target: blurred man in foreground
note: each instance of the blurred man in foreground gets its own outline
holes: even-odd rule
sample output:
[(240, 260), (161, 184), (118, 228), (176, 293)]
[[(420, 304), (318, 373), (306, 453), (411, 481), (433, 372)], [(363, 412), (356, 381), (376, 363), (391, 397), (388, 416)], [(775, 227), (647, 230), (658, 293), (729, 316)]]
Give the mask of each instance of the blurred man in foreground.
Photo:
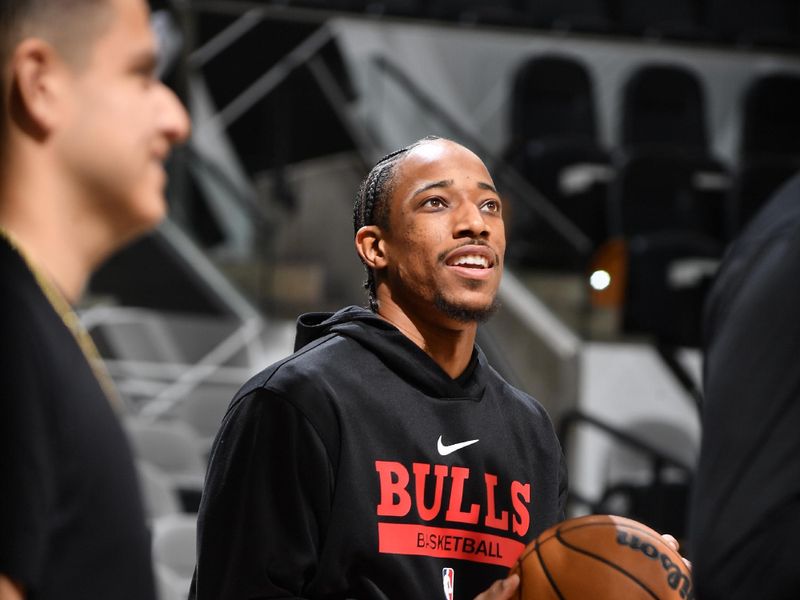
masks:
[(114, 250), (157, 224), (165, 214), (163, 162), (171, 146), (188, 135), (188, 116), (175, 96), (155, 78), (156, 51), (145, 0), (3, 0), (0, 9), (0, 327), (0, 376), (4, 384), (0, 405), (0, 600), (28, 598), (94, 598), (146, 600), (154, 597), (149, 542), (130, 452), (112, 406), (113, 394), (97, 364), (96, 351), (72, 311), (93, 269)]
[(705, 319), (704, 393), (702, 443), (691, 508), (691, 548), (695, 569), (696, 597), (700, 600), (729, 600), (755, 598), (786, 600), (800, 597), (800, 578), (795, 549), (800, 530), (800, 325), (800, 174), (784, 185), (730, 246), (708, 297)]

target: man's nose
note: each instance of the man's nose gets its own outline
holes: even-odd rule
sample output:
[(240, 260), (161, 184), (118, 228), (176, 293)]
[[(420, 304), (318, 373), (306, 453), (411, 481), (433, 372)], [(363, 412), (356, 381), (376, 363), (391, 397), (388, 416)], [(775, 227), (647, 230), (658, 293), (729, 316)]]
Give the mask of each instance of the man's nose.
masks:
[(472, 202), (463, 202), (456, 212), (455, 237), (485, 237), (489, 235), (489, 229), (483, 214), (479, 206)]
[(182, 143), (188, 138), (191, 128), (190, 118), (185, 108), (179, 99), (172, 90), (163, 85), (164, 99), (161, 108), (162, 112), (161, 117), (161, 126), (170, 143), (173, 145)]

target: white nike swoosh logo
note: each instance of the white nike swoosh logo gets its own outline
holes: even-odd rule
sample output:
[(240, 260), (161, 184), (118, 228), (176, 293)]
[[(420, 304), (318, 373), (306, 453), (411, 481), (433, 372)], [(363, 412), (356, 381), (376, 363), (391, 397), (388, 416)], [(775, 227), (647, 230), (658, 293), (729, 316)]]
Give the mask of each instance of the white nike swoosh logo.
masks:
[(445, 445), (442, 440), (442, 436), (440, 435), (437, 442), (437, 450), (441, 456), (446, 456), (464, 448), (473, 444), (479, 442), (479, 439), (470, 440), (457, 443), (449, 445)]

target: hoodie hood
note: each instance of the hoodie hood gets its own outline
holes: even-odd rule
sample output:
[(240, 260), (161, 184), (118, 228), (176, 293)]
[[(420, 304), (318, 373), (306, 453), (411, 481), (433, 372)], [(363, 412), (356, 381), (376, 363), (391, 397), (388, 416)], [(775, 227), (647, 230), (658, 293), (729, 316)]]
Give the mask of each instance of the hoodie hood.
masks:
[(443, 398), (479, 400), (482, 396), (486, 385), (484, 374), (487, 367), (485, 357), (476, 345), (472, 358), (464, 372), (454, 380), (427, 354), (393, 325), (370, 310), (355, 306), (349, 306), (335, 313), (307, 313), (298, 317), (295, 351), (315, 340), (330, 334), (336, 334), (352, 339), (375, 354), (392, 370), (407, 382), (430, 396)]

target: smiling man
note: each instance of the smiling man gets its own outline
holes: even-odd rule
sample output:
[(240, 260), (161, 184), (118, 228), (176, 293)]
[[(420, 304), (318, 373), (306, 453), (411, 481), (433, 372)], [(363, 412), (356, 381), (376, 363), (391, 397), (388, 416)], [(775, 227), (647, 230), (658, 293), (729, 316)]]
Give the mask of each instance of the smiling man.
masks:
[(0, 600), (29, 598), (147, 600), (155, 597), (148, 537), (131, 454), (112, 406), (113, 392), (96, 364), (97, 354), (70, 307), (79, 298), (92, 270), (118, 247), (156, 225), (166, 213), (164, 158), (172, 145), (185, 139), (189, 129), (188, 116), (176, 97), (154, 75), (156, 49), (145, 0), (1, 0), (0, 5), (0, 327), (0, 372), (4, 387), (0, 401)]
[(475, 343), (477, 325), (492, 314), (502, 273), (505, 242), (502, 202), (485, 166), (473, 152), (449, 140), (427, 138), (382, 159), (363, 181), (354, 209), (355, 246), (367, 270), (370, 309), (350, 307), (336, 313), (303, 315), (299, 320), (295, 354), (255, 376), (234, 398), (215, 442), (199, 517), (199, 558), (192, 596), (201, 600), (260, 598), (497, 600), (512, 597), (519, 579), (505, 576), (526, 543), (562, 517), (566, 488), (562, 453), (548, 417), (536, 401), (502, 380)]

